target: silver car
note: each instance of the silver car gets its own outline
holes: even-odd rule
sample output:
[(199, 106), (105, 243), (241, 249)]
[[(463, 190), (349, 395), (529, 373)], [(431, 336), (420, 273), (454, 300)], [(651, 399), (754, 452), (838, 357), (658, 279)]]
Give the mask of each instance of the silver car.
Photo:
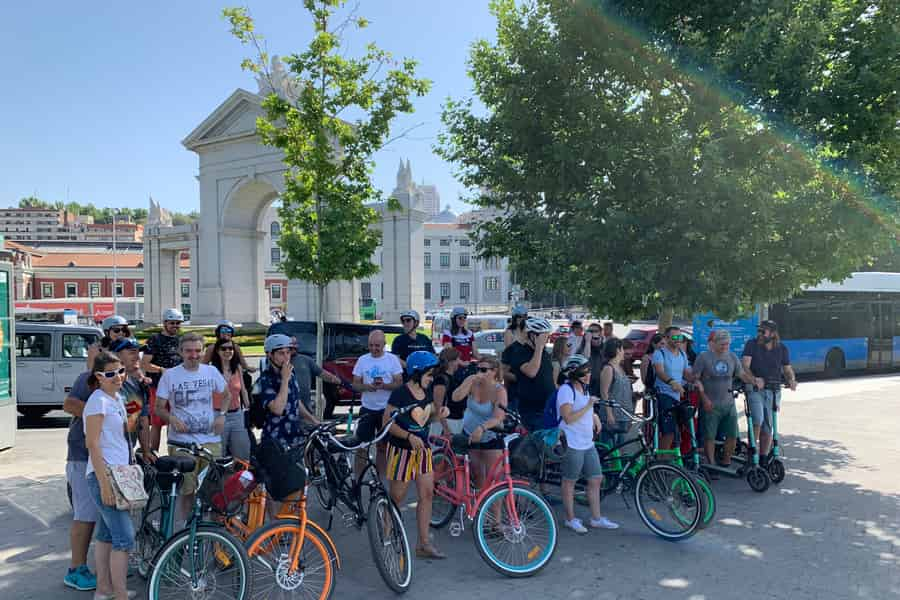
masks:
[(500, 358), (504, 349), (504, 329), (491, 329), (475, 332), (475, 343), (479, 353), (485, 355), (492, 355)]

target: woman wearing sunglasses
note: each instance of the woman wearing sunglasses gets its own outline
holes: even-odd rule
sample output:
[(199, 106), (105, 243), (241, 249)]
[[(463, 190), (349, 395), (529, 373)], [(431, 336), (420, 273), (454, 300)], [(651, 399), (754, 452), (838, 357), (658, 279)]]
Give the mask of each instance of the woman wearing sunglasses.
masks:
[(211, 365), (218, 369), (227, 383), (231, 399), (225, 417), (224, 429), (221, 435), (224, 456), (231, 456), (244, 460), (249, 460), (251, 448), (250, 438), (245, 423), (244, 412), (249, 406), (249, 397), (244, 381), (244, 373), (237, 354), (237, 346), (231, 338), (226, 340), (219, 338), (213, 346)]
[[(225, 342), (232, 341), (235, 333), (235, 326), (231, 321), (223, 320), (218, 323), (214, 333), (215, 339), (215, 343), (208, 345), (205, 350), (204, 355), (201, 361), (204, 364), (210, 364), (213, 358), (216, 354), (216, 345), (221, 341)], [(238, 344), (234, 342), (234, 353), (243, 371), (247, 373), (254, 373), (256, 369), (249, 366), (244, 357)]]
[(89, 398), (83, 413), (86, 443), (89, 454), (87, 469), (87, 484), (98, 510), (95, 536), (96, 540), (95, 557), (97, 576), (95, 599), (127, 600), (129, 593), (126, 586), (128, 555), (134, 544), (134, 530), (129, 511), (115, 509), (115, 497), (106, 470), (106, 465), (127, 465), (130, 461), (131, 446), (126, 436), (126, 410), (120, 394), (127, 371), (117, 356), (107, 351), (101, 351), (93, 361), (92, 372), (88, 380), (89, 385), (96, 388)]
[(478, 360), (476, 373), (467, 377), (453, 393), (453, 400), (459, 402), (466, 398), (466, 407), (463, 417), (463, 433), (469, 438), (470, 454), (476, 487), (483, 490), (488, 472), (502, 454), (503, 442), (499, 435), (489, 430), (503, 423), (507, 407), (507, 394), (504, 386), (499, 362), (496, 358), (487, 356)]

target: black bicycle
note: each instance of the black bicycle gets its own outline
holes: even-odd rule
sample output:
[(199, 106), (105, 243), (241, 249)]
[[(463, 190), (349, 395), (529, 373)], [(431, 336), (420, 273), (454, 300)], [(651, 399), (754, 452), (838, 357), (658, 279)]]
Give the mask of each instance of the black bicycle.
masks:
[[(371, 449), (387, 436), (390, 427), (400, 415), (412, 409), (414, 405), (395, 412), (389, 421), (372, 441), (361, 441), (353, 434), (337, 435), (338, 422), (334, 421), (319, 425), (310, 432), (305, 448), (305, 460), (309, 476), (309, 483), (314, 489), (318, 500), (324, 509), (330, 512), (329, 529), (332, 523), (335, 510), (340, 511), (345, 526), (366, 527), (373, 558), (380, 574), (388, 586), (396, 593), (404, 593), (410, 586), (412, 575), (412, 560), (406, 532), (398, 508), (388, 495), (371, 455)], [(354, 474), (354, 461), (359, 450), (365, 450), (365, 464)]]

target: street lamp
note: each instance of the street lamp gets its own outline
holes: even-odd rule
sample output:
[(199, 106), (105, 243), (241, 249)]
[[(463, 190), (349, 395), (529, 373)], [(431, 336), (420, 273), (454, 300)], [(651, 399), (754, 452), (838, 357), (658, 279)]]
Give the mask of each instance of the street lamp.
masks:
[(117, 248), (116, 231), (117, 209), (113, 209), (112, 238), (113, 271), (113, 287), (112, 291), (113, 301), (113, 314), (118, 314), (117, 305)]

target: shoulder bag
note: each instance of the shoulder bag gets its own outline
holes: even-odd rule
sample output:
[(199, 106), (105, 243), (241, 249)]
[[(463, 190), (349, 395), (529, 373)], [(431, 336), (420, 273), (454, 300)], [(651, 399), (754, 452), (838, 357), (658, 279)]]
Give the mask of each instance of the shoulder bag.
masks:
[(134, 463), (131, 450), (131, 443), (127, 431), (127, 420), (123, 429), (129, 456), (129, 465), (106, 465), (106, 473), (115, 498), (115, 506), (117, 510), (136, 510), (141, 509), (147, 504), (149, 497), (144, 485), (144, 473), (142, 467)]

